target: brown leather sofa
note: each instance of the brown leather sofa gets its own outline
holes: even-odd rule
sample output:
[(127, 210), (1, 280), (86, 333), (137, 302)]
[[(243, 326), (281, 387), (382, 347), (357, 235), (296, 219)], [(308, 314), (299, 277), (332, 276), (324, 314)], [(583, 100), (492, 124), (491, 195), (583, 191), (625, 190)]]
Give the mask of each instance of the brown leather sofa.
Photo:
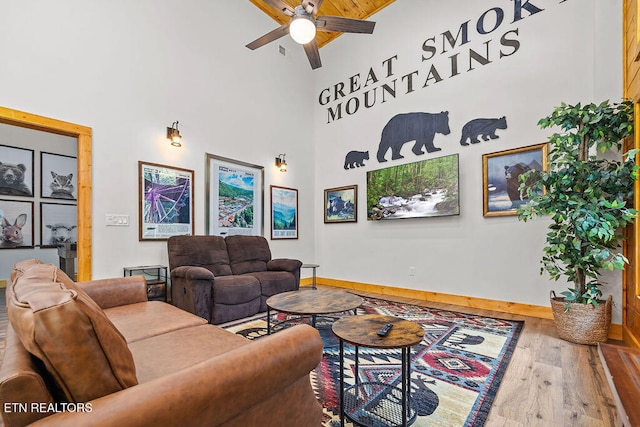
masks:
[(320, 362), (323, 344), (316, 329), (302, 324), (253, 342), (208, 323), (203, 319), (160, 301), (147, 301), (144, 277), (131, 277), (75, 283), (55, 266), (30, 260), (15, 264), (7, 289), (7, 312), (9, 319), (4, 360), (0, 369), (0, 407), (5, 426), (148, 426), (261, 426), (320, 426), (323, 411), (311, 388), (309, 373)]
[(177, 307), (199, 316), (214, 324), (218, 324), (250, 316), (267, 310), (266, 301), (270, 296), (280, 293), (299, 289), (301, 261), (287, 258), (272, 259), (268, 241), (263, 236), (246, 236), (234, 235), (225, 237), (217, 236), (173, 236), (168, 239), (168, 253), (171, 281), (171, 303)]

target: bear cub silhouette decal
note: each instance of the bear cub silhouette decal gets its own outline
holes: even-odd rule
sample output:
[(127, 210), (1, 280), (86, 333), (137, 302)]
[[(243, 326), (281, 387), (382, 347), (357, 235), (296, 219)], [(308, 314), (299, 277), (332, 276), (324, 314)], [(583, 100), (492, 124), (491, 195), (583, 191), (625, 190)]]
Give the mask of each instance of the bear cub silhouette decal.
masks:
[(364, 160), (369, 160), (369, 152), (367, 151), (363, 152), (354, 150), (347, 153), (345, 157), (344, 165), (344, 169), (348, 169), (358, 167), (365, 166)]
[(480, 142), (478, 138), (481, 136), (484, 141), (491, 139), (495, 139), (499, 138), (495, 133), (497, 129), (507, 129), (506, 117), (504, 116), (500, 118), (480, 118), (469, 121), (463, 126), (460, 144), (463, 146), (468, 146), (467, 139), (469, 140), (472, 145)]
[(436, 132), (445, 135), (450, 134), (448, 111), (437, 113), (432, 113), (416, 112), (396, 115), (390, 119), (383, 129), (377, 155), (378, 162), (386, 162), (385, 156), (390, 148), (392, 153), (391, 159), (395, 160), (403, 158), (400, 151), (404, 144), (411, 141), (416, 141), (412, 149), (414, 154), (419, 155), (424, 154), (423, 146), (429, 153), (442, 150), (434, 146), (433, 142)]

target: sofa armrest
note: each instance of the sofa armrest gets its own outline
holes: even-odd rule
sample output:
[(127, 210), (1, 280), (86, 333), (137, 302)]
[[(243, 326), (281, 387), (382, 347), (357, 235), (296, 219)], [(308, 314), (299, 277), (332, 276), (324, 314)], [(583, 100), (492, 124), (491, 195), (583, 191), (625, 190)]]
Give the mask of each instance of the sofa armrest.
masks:
[(300, 270), (302, 263), (301, 261), (294, 259), (283, 258), (274, 259), (270, 260), (267, 264), (267, 270), (272, 271), (287, 271), (293, 273)]
[(203, 267), (195, 266), (180, 266), (172, 269), (170, 275), (172, 279), (177, 278), (187, 279), (192, 280), (214, 280), (215, 276), (211, 271)]
[(175, 306), (205, 319), (210, 323), (212, 316), (212, 295), (215, 276), (211, 271), (203, 267), (195, 266), (180, 266), (171, 270), (171, 303)]
[[(34, 423), (33, 426), (56, 425), (110, 426), (145, 427), (151, 425), (161, 425), (167, 427), (198, 426), (219, 426), (242, 415), (279, 393), (301, 391), (295, 395), (299, 401), (294, 405), (286, 401), (276, 402), (283, 408), (270, 408), (272, 420), (263, 419), (262, 425), (320, 425), (322, 410), (311, 389), (308, 374), (321, 362), (323, 343), (317, 330), (307, 325), (298, 325), (251, 343), (185, 369), (149, 382), (137, 385), (91, 402), (91, 412), (68, 412), (58, 413)], [(278, 421), (276, 417), (286, 418)]]
[(144, 276), (129, 276), (127, 277), (102, 279), (84, 282), (76, 282), (77, 286), (86, 292), (102, 309), (148, 301), (146, 283)]

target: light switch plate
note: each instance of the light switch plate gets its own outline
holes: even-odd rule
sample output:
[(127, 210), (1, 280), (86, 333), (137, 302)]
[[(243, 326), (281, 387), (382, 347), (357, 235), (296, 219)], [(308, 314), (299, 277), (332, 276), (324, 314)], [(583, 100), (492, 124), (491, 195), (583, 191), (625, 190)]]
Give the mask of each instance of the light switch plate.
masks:
[(129, 215), (123, 214), (106, 214), (105, 217), (105, 221), (107, 226), (129, 226)]

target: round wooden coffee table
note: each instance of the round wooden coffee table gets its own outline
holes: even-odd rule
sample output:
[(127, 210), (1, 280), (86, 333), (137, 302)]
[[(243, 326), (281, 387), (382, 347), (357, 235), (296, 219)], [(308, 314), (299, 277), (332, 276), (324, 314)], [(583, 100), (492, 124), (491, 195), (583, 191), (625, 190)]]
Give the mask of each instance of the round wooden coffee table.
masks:
[(363, 302), (362, 297), (344, 291), (328, 290), (319, 290), (301, 290), (282, 293), (274, 295), (266, 300), (267, 310), (267, 334), (271, 334), (271, 311), (274, 310), (284, 313), (303, 316), (310, 316), (312, 326), (316, 327), (316, 316), (339, 313), (357, 309)]
[[(423, 340), (424, 332), (422, 326), (417, 323), (392, 316), (372, 314), (356, 316), (344, 317), (333, 323), (332, 330), (339, 339), (340, 343), (340, 392), (341, 426), (344, 426), (345, 416), (359, 425), (366, 426), (407, 426), (414, 422), (417, 415), (410, 396), (411, 362), (411, 347), (418, 344)], [(383, 383), (358, 381), (358, 353), (359, 347), (390, 349), (400, 349), (402, 364), (400, 388)], [(344, 389), (344, 342), (355, 345), (355, 384)], [(385, 400), (384, 417), (376, 413), (383, 399), (377, 399), (378, 404), (373, 408), (369, 408), (360, 397), (373, 394), (383, 395), (384, 392), (390, 397)], [(383, 337), (378, 336), (377, 332), (387, 323), (391, 323), (393, 327), (387, 335)], [(394, 391), (399, 390), (401, 403), (398, 404)]]

